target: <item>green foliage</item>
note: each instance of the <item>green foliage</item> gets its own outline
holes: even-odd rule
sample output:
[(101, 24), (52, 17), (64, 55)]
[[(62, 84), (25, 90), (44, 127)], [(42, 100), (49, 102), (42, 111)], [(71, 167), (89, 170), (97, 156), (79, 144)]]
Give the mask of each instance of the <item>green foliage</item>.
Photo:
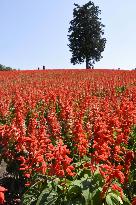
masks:
[(114, 192), (116, 191), (110, 191), (106, 196), (105, 202), (106, 200), (106, 205), (130, 205), (131, 204), (129, 200), (127, 199), (125, 195), (123, 195), (122, 199), (118, 191)]
[(100, 185), (102, 184), (102, 178), (98, 171), (92, 176), (88, 176), (88, 174), (81, 172), (78, 180), (77, 177), (73, 180), (65, 179), (51, 179), (44, 183), (44, 186), (41, 186), (42, 181), (33, 185), (29, 190), (27, 190), (23, 197), (23, 199), (22, 204), (29, 205), (34, 205), (32, 204), (39, 205), (47, 204), (62, 205), (78, 204), (87, 205), (91, 204), (93, 205), (98, 204), (96, 205), (102, 204), (101, 200), (100, 199), (100, 193), (101, 189)]
[(136, 151), (136, 126), (135, 124), (132, 128), (132, 130), (130, 136), (128, 147), (130, 149), (134, 151), (135, 153)]
[(132, 129), (131, 130), (130, 136), (127, 147), (129, 150), (133, 151), (134, 155), (134, 157), (132, 161), (131, 162), (131, 166), (129, 176), (128, 182), (126, 187), (125, 192), (129, 199), (132, 200), (136, 193), (136, 125), (133, 125)]
[(118, 191), (112, 191), (109, 187), (109, 189), (104, 199), (101, 198), (101, 194), (102, 188), (104, 184), (104, 181), (101, 175), (97, 169), (94, 174), (91, 174), (90, 170), (88, 169), (79, 172), (74, 178), (70, 179), (53, 178), (53, 177), (47, 180), (39, 178), (39, 180), (27, 190), (23, 196), (22, 204), (25, 205), (130, 205), (130, 201), (128, 200), (124, 194), (122, 199)]
[(11, 67), (7, 67), (1, 64), (0, 65), (0, 71), (9, 71), (13, 69)]
[(93, 2), (89, 1), (89, 2), (82, 6), (77, 5), (79, 4), (74, 4), (75, 6), (73, 13), (73, 20), (71, 20), (70, 25), (68, 38), (70, 42), (68, 46), (69, 46), (70, 50), (72, 53), (71, 63), (75, 65), (75, 64), (79, 63), (86, 62), (86, 68), (88, 68), (92, 67), (95, 62), (95, 61), (99, 61), (102, 57), (101, 54), (104, 50), (106, 42), (106, 39), (101, 37), (104, 33), (103, 29), (104, 25), (101, 22), (101, 18), (99, 18), (99, 14), (101, 13), (98, 6), (95, 6)]
[(49, 190), (45, 189), (44, 189), (38, 198), (38, 199), (36, 203), (36, 205), (41, 205), (45, 204), (49, 205), (54, 204), (57, 200), (57, 194), (51, 190), (50, 189), (50, 193)]
[(126, 86), (119, 86), (121, 87), (116, 87), (116, 89), (115, 87), (116, 93), (122, 93), (126, 90)]
[[(30, 186), (25, 192), (22, 198), (21, 204), (28, 205), (32, 205), (37, 204), (35, 203), (39, 201), (38, 200), (40, 200), (43, 189), (44, 191), (46, 186), (47, 188), (47, 182), (46, 177), (42, 176), (42, 177), (37, 174), (35, 174), (32, 179), (32, 180), (36, 182)], [(48, 192), (50, 192), (49, 190), (48, 188)], [(37, 198), (39, 197), (39, 199)], [(50, 186), (50, 183), (49, 184)]]

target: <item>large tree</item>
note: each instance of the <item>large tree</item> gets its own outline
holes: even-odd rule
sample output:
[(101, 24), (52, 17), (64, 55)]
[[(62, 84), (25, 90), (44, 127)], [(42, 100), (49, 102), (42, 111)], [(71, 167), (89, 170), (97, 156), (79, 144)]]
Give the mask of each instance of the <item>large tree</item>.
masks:
[(82, 6), (77, 5), (79, 4), (75, 4), (74, 3), (75, 7), (73, 11), (73, 20), (70, 21), (70, 25), (68, 38), (70, 43), (68, 45), (72, 54), (71, 63), (74, 64), (86, 62), (86, 68), (91, 68), (95, 62), (95, 61), (99, 61), (102, 57), (101, 54), (104, 50), (106, 41), (106, 38), (103, 38), (104, 31), (103, 28), (105, 27), (101, 22), (101, 18), (99, 18), (99, 14), (101, 14), (101, 11), (98, 6), (95, 6), (93, 2), (89, 1), (89, 2)]

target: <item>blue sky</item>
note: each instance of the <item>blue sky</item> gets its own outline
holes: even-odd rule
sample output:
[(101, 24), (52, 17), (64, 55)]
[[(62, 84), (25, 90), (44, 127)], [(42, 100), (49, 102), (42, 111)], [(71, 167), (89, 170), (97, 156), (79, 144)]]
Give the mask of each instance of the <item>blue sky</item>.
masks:
[[(71, 54), (67, 45), (68, 41), (67, 37), (70, 19), (72, 21), (74, 4), (77, 3), (81, 5), (89, 1), (83, 0), (0, 0), (0, 27), (1, 25), (0, 34), (0, 64), (4, 64), (4, 65), (22, 69), (33, 69), (44, 65), (48, 68), (85, 68), (85, 64), (77, 65), (73, 66), (70, 62)], [(136, 15), (136, 0), (94, 0), (95, 5), (99, 6), (102, 12), (101, 16), (103, 25), (105, 23), (105, 36), (107, 40), (105, 51), (103, 53), (103, 59), (99, 62), (95, 64), (95, 68), (112, 68), (131, 69), (136, 67)]]

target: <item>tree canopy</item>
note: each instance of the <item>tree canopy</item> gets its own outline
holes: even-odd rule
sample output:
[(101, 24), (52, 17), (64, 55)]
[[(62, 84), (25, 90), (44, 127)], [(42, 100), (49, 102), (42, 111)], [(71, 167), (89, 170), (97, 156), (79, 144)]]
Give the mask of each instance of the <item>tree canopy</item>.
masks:
[(75, 65), (76, 64), (80, 64), (84, 62), (86, 62), (86, 68), (91, 68), (95, 62), (99, 61), (102, 57), (101, 53), (104, 51), (105, 46), (106, 42), (106, 38), (103, 38), (104, 31), (103, 28), (105, 27), (101, 22), (101, 18), (99, 18), (100, 13), (101, 15), (101, 10), (99, 10), (99, 7), (94, 5), (95, 4), (91, 1), (90, 1), (82, 6), (75, 4), (74, 3), (75, 7), (73, 11), (73, 20), (70, 21), (70, 26), (68, 31), (69, 33), (68, 37), (69, 41), (68, 47), (69, 46), (71, 53), (72, 51), (71, 63)]
[(11, 67), (7, 67), (4, 65), (0, 64), (0, 71), (9, 71), (13, 69)]

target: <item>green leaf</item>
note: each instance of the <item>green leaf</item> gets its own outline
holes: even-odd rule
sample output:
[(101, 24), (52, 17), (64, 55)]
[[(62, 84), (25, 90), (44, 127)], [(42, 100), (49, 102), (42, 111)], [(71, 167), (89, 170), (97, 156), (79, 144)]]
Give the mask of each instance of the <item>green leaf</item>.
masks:
[(77, 195), (77, 197), (79, 193), (80, 195), (82, 191), (81, 189), (82, 188), (76, 185), (72, 187), (69, 191), (69, 195)]
[(85, 203), (88, 204), (91, 202), (92, 194), (90, 192), (89, 188), (87, 189), (82, 191), (82, 194), (85, 199)]
[(23, 198), (22, 196), (21, 204), (26, 205), (30, 205), (34, 203), (34, 201), (35, 203), (37, 199), (35, 198), (37, 197), (32, 194), (24, 194)]
[[(57, 202), (57, 197), (55, 195), (52, 199), (52, 197), (48, 198), (48, 201), (44, 203), (46, 204), (44, 205), (55, 205), (56, 200)], [(43, 205), (43, 203), (39, 204), (42, 205)]]
[(128, 198), (124, 195), (123, 196), (123, 203), (124, 201), (123, 205), (131, 205), (131, 203)]
[(99, 187), (98, 189), (94, 190), (92, 194), (92, 200), (94, 205), (102, 205), (102, 201), (100, 196), (101, 190)]
[(112, 199), (111, 198), (109, 194), (106, 196), (106, 201), (107, 205), (113, 205)]
[(75, 180), (74, 182), (73, 180), (73, 185), (78, 186), (80, 187), (81, 185), (81, 180)]
[(50, 204), (54, 204), (57, 199), (57, 195), (56, 194), (53, 190), (45, 189), (41, 192), (41, 193), (39, 197), (38, 198), (36, 205), (44, 205), (45, 204), (46, 205)]
[(121, 198), (121, 197), (114, 193), (109, 193), (109, 194), (113, 201), (114, 200), (115, 200), (119, 202), (119, 204), (123, 204), (123, 202)]
[(101, 175), (98, 170), (96, 170), (93, 176), (93, 178), (92, 183), (96, 186), (94, 187), (98, 186), (96, 187), (102, 187), (103, 185), (103, 179)]
[(85, 199), (81, 194), (78, 198), (74, 198), (70, 200), (71, 204), (72, 205), (85, 205)]
[(121, 198), (118, 194), (119, 193), (115, 194), (117, 193), (109, 193), (108, 195), (107, 193), (106, 200), (107, 205), (124, 205), (124, 204)]

